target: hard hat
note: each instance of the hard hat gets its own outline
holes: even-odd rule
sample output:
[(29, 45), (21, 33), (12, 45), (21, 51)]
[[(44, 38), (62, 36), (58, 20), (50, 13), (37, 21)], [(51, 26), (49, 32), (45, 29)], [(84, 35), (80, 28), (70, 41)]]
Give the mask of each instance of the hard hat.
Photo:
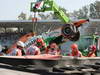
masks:
[(22, 41), (18, 41), (17, 44), (19, 46), (24, 47), (25, 45)]
[(76, 44), (72, 44), (71, 47), (73, 49), (77, 49), (78, 47), (78, 45)]
[(42, 42), (44, 40), (41, 38), (37, 38), (37, 42)]

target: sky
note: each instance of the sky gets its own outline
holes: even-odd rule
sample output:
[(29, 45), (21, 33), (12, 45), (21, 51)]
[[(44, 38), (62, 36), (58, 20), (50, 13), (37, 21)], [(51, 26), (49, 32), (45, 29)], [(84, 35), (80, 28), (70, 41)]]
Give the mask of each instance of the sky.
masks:
[[(29, 15), (30, 14), (32, 14), (32, 12), (30, 12), (30, 3), (35, 0), (0, 0), (0, 20), (17, 20), (17, 16), (22, 12), (23, 12)], [(67, 12), (73, 12), (71, 11), (78, 10), (80, 8), (81, 8), (86, 5), (90, 5), (88, 4), (95, 2), (96, 0), (55, 0), (55, 1), (59, 6), (63, 7), (67, 10), (69, 11)], [(99, 2), (100, 0), (98, 0)]]

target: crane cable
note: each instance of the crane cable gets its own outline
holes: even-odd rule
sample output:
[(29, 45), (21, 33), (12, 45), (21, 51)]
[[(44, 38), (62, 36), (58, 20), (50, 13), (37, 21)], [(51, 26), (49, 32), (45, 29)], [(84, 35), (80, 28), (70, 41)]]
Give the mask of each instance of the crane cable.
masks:
[(34, 12), (34, 16), (32, 20), (33, 22), (33, 30), (36, 34), (37, 32), (37, 23), (36, 12)]

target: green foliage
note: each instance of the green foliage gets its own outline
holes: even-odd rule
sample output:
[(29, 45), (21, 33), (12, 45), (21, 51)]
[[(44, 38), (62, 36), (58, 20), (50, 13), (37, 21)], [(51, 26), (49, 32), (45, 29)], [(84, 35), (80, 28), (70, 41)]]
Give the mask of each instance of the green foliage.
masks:
[(79, 19), (84, 19), (91, 18), (96, 19), (100, 19), (100, 1), (95, 1), (95, 3), (91, 3), (90, 5), (82, 7), (82, 8), (77, 11), (75, 11), (74, 10), (73, 15)]
[(42, 20), (50, 19), (51, 18), (51, 14), (49, 14), (39, 13), (38, 16), (41, 17)]
[(21, 12), (17, 18), (19, 19), (17, 20), (32, 20), (33, 16), (31, 15), (30, 14), (27, 18), (27, 14), (22, 12)]
[(88, 17), (88, 7), (86, 6), (82, 7), (84, 8), (77, 10), (79, 11), (75, 11), (74, 10), (73, 15), (79, 19), (87, 19)]
[(90, 4), (90, 17), (94, 19), (97, 18), (95, 19), (100, 19), (100, 1), (96, 1), (95, 3)]
[(22, 12), (21, 13), (18, 17), (18, 20), (26, 20), (26, 14)]

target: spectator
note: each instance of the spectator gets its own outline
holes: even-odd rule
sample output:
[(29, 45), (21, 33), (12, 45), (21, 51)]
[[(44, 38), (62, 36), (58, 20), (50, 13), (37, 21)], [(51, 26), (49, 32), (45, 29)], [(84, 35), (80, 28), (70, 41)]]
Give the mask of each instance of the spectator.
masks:
[(72, 51), (70, 55), (69, 53), (69, 56), (82, 57), (83, 57), (82, 53), (78, 50), (78, 45), (74, 43), (74, 44), (71, 45), (71, 49)]
[(3, 45), (2, 50), (3, 55), (7, 55), (8, 47), (9, 46), (4, 46)]
[(36, 45), (40, 50), (43, 54), (44, 53), (46, 49), (46, 45), (43, 39), (41, 38), (37, 38), (36, 43)]
[(87, 57), (96, 57), (95, 53), (96, 51), (96, 46), (95, 45), (91, 45), (89, 48), (89, 53)]
[(61, 54), (60, 53), (60, 50), (57, 44), (55, 43), (50, 43), (48, 47), (47, 46), (46, 54), (57, 55)]
[(12, 50), (8, 55), (15, 56), (22, 56), (22, 54), (23, 56), (22, 51), (24, 47), (24, 43), (22, 41), (18, 41), (17, 43), (17, 47)]
[(37, 46), (33, 45), (31, 45), (31, 46), (27, 48), (26, 55), (39, 55), (41, 53), (39, 48)]

